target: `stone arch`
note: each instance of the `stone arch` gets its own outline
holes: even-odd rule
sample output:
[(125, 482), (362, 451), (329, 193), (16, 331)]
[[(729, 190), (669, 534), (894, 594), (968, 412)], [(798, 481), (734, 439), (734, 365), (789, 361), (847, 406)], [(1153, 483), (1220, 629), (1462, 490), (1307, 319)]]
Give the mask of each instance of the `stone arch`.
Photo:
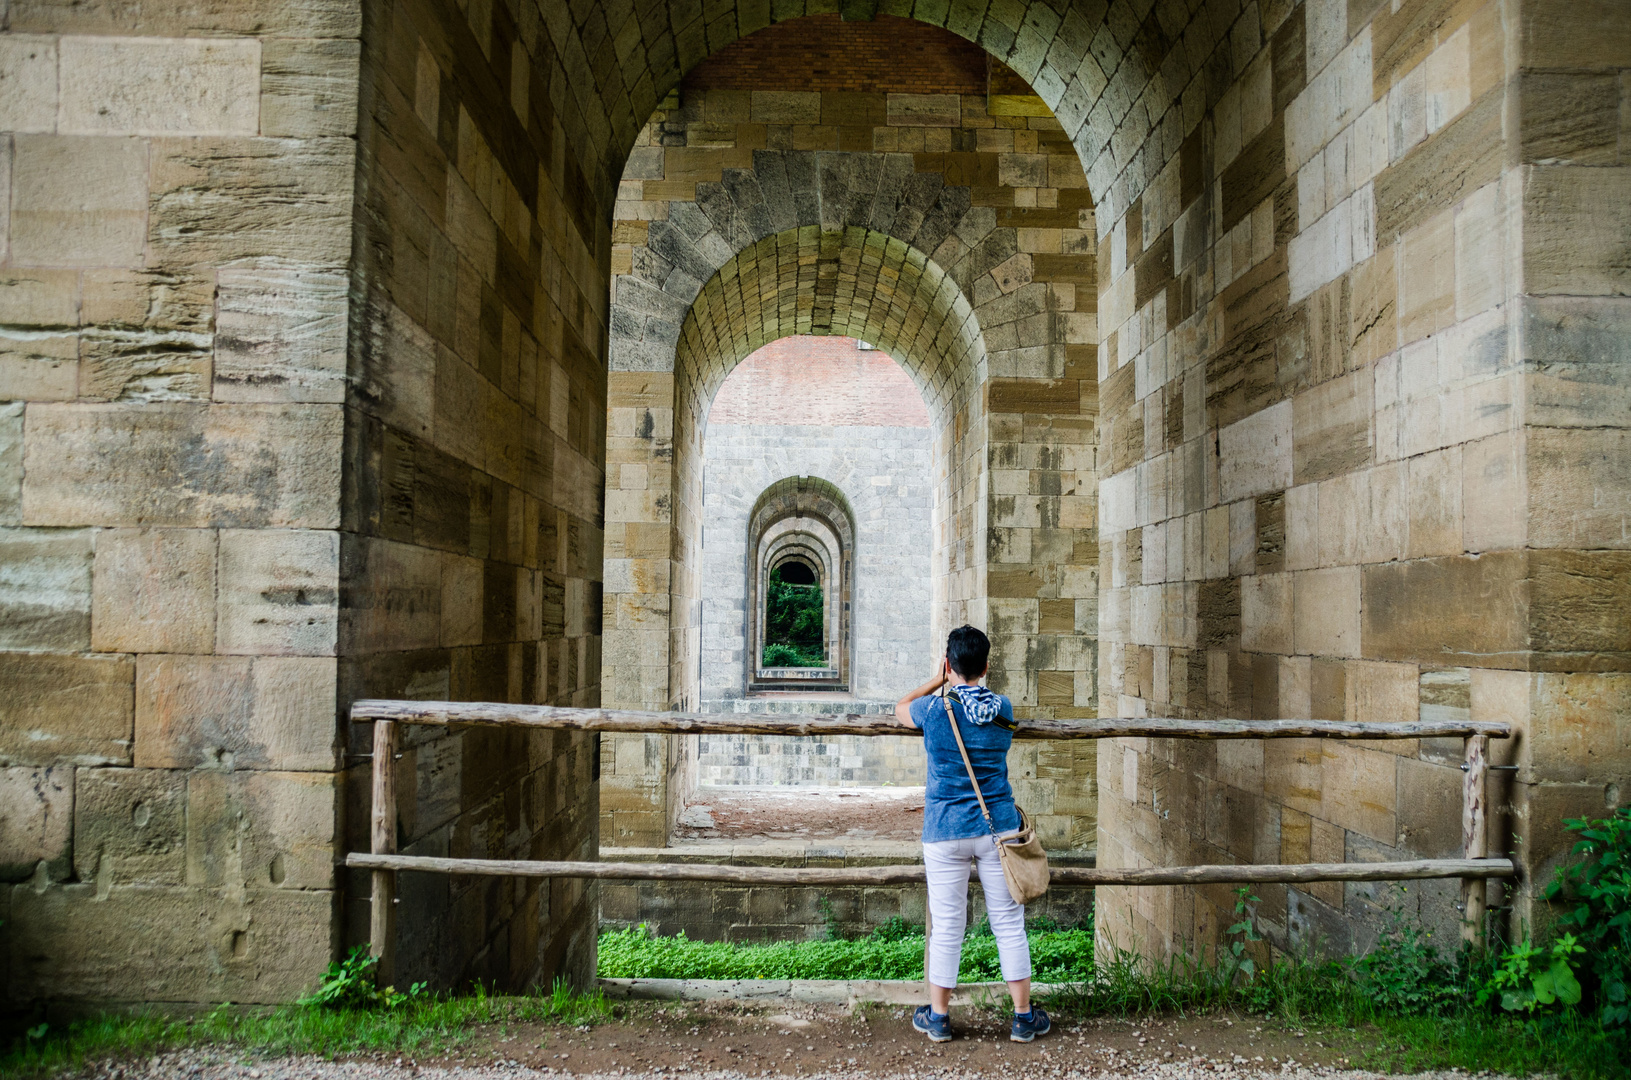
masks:
[[(1233, 75), (1227, 50), (1213, 50), (1227, 39), (1234, 19), (1183, 4), (1154, 4), (1146, 0), (1025, 0), (997, 5), (986, 0), (955, 4), (875, 0), (844, 8), (844, 17), (893, 16), (937, 26), (980, 46), (1023, 78), (1062, 124), (1088, 174), (1097, 201), (1110, 202), (1114, 184), (1132, 172), (1137, 192), (1146, 180), (1140, 145), (1153, 123), (1203, 69), (1202, 65), (1221, 55), (1218, 94)], [(563, 48), (556, 74), (574, 97), (587, 141), (598, 147), (603, 189), (611, 190), (644, 121), (689, 70), (715, 52), (774, 23), (810, 15), (830, 15), (840, 7), (829, 0), (736, 0), (704, 8), (690, 4), (653, 5), (644, 10), (586, 5), (570, 15), (564, 8), (552, 34)], [(1125, 125), (1138, 129), (1134, 139), (1119, 137)]]
[[(759, 347), (789, 334), (817, 331), (862, 338), (891, 354), (914, 379), (930, 408), (941, 481), (936, 500), (935, 621), (966, 618), (969, 604), (979, 599), (980, 583), (971, 576), (956, 582), (956, 571), (975, 566), (984, 547), (984, 508), (977, 494), (985, 462), (985, 426), (979, 389), (987, 375), (983, 337), (969, 299), (939, 264), (900, 240), (856, 226), (835, 233), (805, 225), (763, 239), (728, 259), (698, 292), (680, 328), (674, 356), (674, 407), (671, 455), (674, 570), (670, 588), (670, 626), (699, 637), (701, 625), (699, 584), (703, 441), (711, 400), (731, 368)], [(696, 695), (698, 645), (674, 633), (669, 692), (681, 700)]]
[[(911, 374), (932, 415), (931, 632), (968, 620), (991, 628), (995, 642), (992, 683), (1029, 716), (1091, 716), (1097, 709), (1096, 638), (1078, 631), (1097, 594), (1095, 535), (1097, 322), (1095, 209), (1077, 156), (1050, 117), (1025, 122), (1028, 146), (981, 127), (985, 99), (949, 97), (935, 142), (953, 153), (915, 153), (930, 143), (893, 141), (883, 97), (868, 110), (876, 151), (768, 149), (752, 124), (713, 123), (706, 91), (688, 91), (682, 111), (656, 115), (619, 191), (608, 351), (613, 444), (646, 451), (644, 473), (609, 460), (604, 702), (658, 709), (701, 703), (695, 676), (703, 646), (700, 580), (701, 450), (712, 396), (733, 364), (763, 344), (793, 333), (847, 333), (885, 349)], [(1047, 825), (1059, 846), (1079, 844), (1082, 824), (1065, 812)], [(623, 486), (630, 474), (661, 486), (635, 493)], [(1071, 773), (1091, 772), (1088, 756), (1071, 750)], [(648, 539), (661, 523), (668, 526), (662, 551), (651, 547)], [(695, 132), (704, 146), (671, 153)], [(662, 830), (652, 825), (640, 842), (661, 842)], [(612, 835), (636, 835), (634, 829), (611, 823)]]
[(852, 618), (856, 531), (855, 515), (846, 496), (834, 483), (818, 477), (796, 476), (773, 482), (756, 500), (748, 518), (747, 646), (744, 685), (751, 688), (770, 681), (761, 672), (765, 589), (769, 574), (784, 557), (801, 557), (815, 563), (825, 591), (829, 666), (834, 674), (813, 681), (834, 689), (847, 688), (852, 662), (853, 622)]

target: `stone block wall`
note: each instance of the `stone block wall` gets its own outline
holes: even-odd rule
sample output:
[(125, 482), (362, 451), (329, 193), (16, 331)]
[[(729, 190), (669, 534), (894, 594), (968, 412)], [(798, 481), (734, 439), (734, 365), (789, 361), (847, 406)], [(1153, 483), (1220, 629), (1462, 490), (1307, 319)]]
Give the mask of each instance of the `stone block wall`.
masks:
[(354, 183), (360, 12), (324, 1), (215, 6), (10, 4), (0, 34), (0, 681), (0, 962), (10, 1007), (48, 1000), (284, 1001), (312, 985), (336, 946), (336, 840), (341, 811), (335, 720), (340, 617), (341, 483), (351, 199)]
[[(594, 702), (598, 691), (606, 257), (603, 115), (569, 96), (582, 46), (537, 3), (469, 10), (433, 3), (245, 2), (204, 8), (162, 1), (151, 5), (11, 3), (0, 41), (0, 686), (0, 959), (8, 1001), (276, 1002), (307, 990), (338, 950), (365, 937), (367, 879), (335, 871), (345, 849), (367, 846), (369, 734), (339, 722), (357, 695)], [(411, 850), (591, 855), (594, 850), (596, 743), (587, 737), (460, 737), (410, 732), (400, 767), (402, 845)], [(544, 889), (419, 879), (404, 882), (402, 975), (451, 987), (474, 977), (513, 987), (560, 973), (581, 981), (593, 972), (594, 895), (576, 883)]]
[[(341, 652), (341, 698), (429, 698), (590, 706), (598, 704), (605, 316), (607, 227), (573, 144), (562, 57), (543, 23), (544, 5), (458, 7), (413, 0), (379, 5), (365, 53), (351, 390), (347, 400)], [(406, 732), (399, 770), (398, 848), (412, 854), (501, 858), (594, 858), (598, 740), (566, 732), (419, 729)], [(516, 990), (564, 976), (581, 984), (593, 976), (594, 891), (587, 883), (417, 875), (400, 886), (398, 980), (458, 986), (475, 980)], [(354, 797), (347, 845), (367, 847), (366, 761), (347, 776)], [(347, 874), (347, 936), (365, 935), (369, 892), (366, 873)], [(352, 753), (370, 752), (370, 730), (349, 731)]]
[(848, 685), (857, 698), (893, 699), (924, 680), (934, 667), (936, 651), (931, 642), (930, 550), (932, 543), (928, 428), (740, 425), (714, 423), (709, 426), (705, 451), (701, 691), (704, 707), (745, 695), (755, 644), (749, 641), (748, 575), (756, 572), (756, 551), (750, 550), (749, 515), (762, 492), (787, 477), (816, 477), (835, 485), (845, 495), (854, 515), (856, 534), (850, 560), (852, 567)]
[[(1511, 915), (1515, 927), (1545, 922), (1533, 899), (1564, 850), (1560, 819), (1614, 808), (1627, 764), (1625, 510), (1623, 427), (1624, 275), (1599, 238), (1623, 235), (1624, 146), (1607, 132), (1628, 114), (1621, 73), (1631, 60), (1631, 11), (1623, 4), (1310, 2), (1303, 5), (1245, 4), (1229, 34), (1234, 83), (1205, 87), (1205, 109), (1188, 112), (1149, 184), (1101, 220), (1101, 397), (1109, 456), (1101, 496), (1105, 708), (1123, 715), (1509, 720), (1520, 734), (1493, 751), (1520, 771), (1493, 781), (1494, 854), (1512, 854), (1525, 869)], [(1105, 865), (1379, 859), (1458, 854), (1461, 740), (1196, 744), (1126, 739), (1102, 750), (1100, 857)], [(1158, 953), (1215, 940), (1232, 898), (1223, 890), (1105, 890), (1099, 910), (1105, 938)], [(1387, 896), (1382, 886), (1260, 889), (1275, 943), (1360, 948)], [(1412, 887), (1407, 904), (1444, 937), (1456, 934), (1455, 882)]]

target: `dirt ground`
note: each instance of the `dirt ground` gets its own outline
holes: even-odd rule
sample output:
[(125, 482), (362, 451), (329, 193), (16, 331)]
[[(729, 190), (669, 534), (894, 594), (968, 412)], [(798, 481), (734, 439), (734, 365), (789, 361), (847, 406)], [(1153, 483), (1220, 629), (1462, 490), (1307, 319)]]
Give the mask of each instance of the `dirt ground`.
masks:
[(748, 1006), (735, 1002), (621, 1003), (617, 1021), (584, 1028), (522, 1026), (490, 1034), (459, 1053), (420, 1060), (419, 1066), (458, 1066), (504, 1062), (574, 1074), (649, 1073), (680, 1075), (725, 1069), (749, 1076), (878, 1075), (943, 1071), (990, 1073), (1041, 1066), (1128, 1073), (1156, 1064), (1188, 1064), (1201, 1071), (1280, 1072), (1282, 1065), (1347, 1066), (1344, 1047), (1353, 1045), (1332, 1032), (1276, 1029), (1264, 1023), (1225, 1019), (1142, 1021), (1101, 1020), (1057, 1025), (1051, 1033), (1027, 1045), (1009, 1042), (1007, 1015), (985, 1010), (953, 1012), (957, 1039), (937, 1046), (910, 1027), (910, 1011), (904, 1007)]
[(922, 788), (882, 788), (856, 789), (818, 788), (711, 788), (704, 788), (687, 804), (687, 818), (700, 809), (714, 821), (711, 828), (681, 825), (676, 828), (677, 841), (725, 841), (744, 845), (760, 841), (856, 840), (917, 842), (921, 835), (923, 812)]
[[(592, 1026), (498, 1025), (475, 1029), (466, 1043), (446, 1055), (369, 1054), (334, 1062), (312, 1057), (254, 1058), (219, 1048), (200, 1048), (137, 1061), (95, 1063), (77, 1073), (85, 1080), (135, 1080), (139, 1077), (186, 1077), (192, 1080), (502, 1080), (515, 1077), (698, 1078), (737, 1080), (774, 1076), (804, 1080), (943, 1080), (989, 1077), (1005, 1080), (1212, 1080), (1223, 1076), (1235, 1080), (1387, 1080), (1375, 1073), (1349, 1070), (1347, 1056), (1363, 1037), (1347, 1030), (1287, 1029), (1241, 1017), (1063, 1023), (1028, 1046), (1008, 1042), (1006, 1016), (993, 1011), (953, 1012), (958, 1038), (937, 1046), (910, 1028), (909, 1010), (899, 1007), (770, 1004), (754, 1006), (736, 1002), (618, 1003), (616, 1019)], [(1419, 1075), (1455, 1080), (1457, 1073)]]

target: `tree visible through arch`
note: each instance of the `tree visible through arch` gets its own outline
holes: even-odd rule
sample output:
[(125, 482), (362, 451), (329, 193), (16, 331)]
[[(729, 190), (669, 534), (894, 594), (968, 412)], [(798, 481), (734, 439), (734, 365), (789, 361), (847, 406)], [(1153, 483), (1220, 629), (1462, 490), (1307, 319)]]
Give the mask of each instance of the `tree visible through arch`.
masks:
[(761, 653), (760, 664), (764, 668), (787, 667), (819, 668), (827, 666), (825, 645), (824, 594), (821, 581), (809, 563), (799, 558), (790, 558), (771, 570), (767, 583), (763, 614), (765, 643)]

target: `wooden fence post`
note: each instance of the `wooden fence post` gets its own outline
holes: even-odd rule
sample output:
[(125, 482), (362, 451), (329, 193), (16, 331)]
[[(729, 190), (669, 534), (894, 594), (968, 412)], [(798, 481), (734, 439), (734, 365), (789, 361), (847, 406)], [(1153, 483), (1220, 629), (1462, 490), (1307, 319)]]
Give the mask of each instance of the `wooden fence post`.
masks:
[[(1472, 735), (1467, 737), (1465, 745), (1463, 812), (1463, 856), (1470, 859), (1488, 857), (1487, 770), (1488, 735)], [(1487, 880), (1482, 878), (1463, 878), (1461, 886), (1462, 916), (1462, 938), (1478, 947), (1484, 945), (1484, 928), (1487, 905)]]
[[(397, 809), (395, 765), (398, 735), (396, 722), (376, 719), (374, 729), (372, 788), (371, 851), (375, 854), (395, 854)], [(370, 931), (371, 953), (378, 958), (377, 977), (380, 985), (392, 985), (394, 981), (396, 871), (375, 868), (372, 872), (372, 893)]]

